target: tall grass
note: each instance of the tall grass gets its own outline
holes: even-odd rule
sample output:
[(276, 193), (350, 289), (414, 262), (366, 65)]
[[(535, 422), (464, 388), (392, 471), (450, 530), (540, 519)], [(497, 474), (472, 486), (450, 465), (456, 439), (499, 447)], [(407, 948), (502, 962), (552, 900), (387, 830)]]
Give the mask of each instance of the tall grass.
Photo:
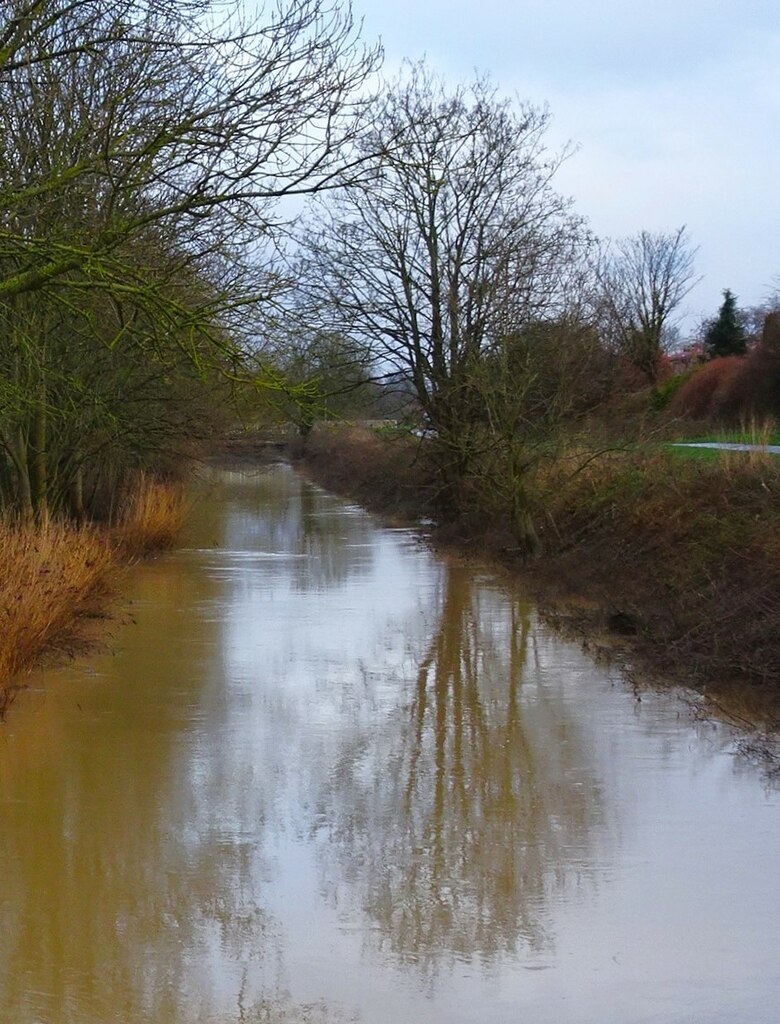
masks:
[(14, 677), (37, 663), (45, 652), (71, 653), (86, 643), (85, 621), (102, 615), (114, 572), (122, 562), (174, 545), (186, 512), (183, 486), (141, 475), (126, 502), (118, 523), (110, 529), (46, 519), (38, 521), (0, 520), (0, 717), (3, 713), (11, 696)]
[(115, 556), (108, 538), (91, 527), (76, 527), (54, 520), (24, 523), (0, 520), (0, 713), (4, 708), (7, 697), (6, 685), (13, 676), (33, 663), (44, 649), (70, 650), (77, 645), (81, 637), (84, 617), (98, 611), (109, 588), (110, 574), (115, 565)]
[(146, 555), (154, 551), (169, 549), (174, 545), (183, 525), (187, 511), (184, 487), (180, 483), (161, 480), (145, 474), (140, 474), (120, 513), (119, 520), (113, 532), (122, 553), (130, 557)]
[(708, 687), (735, 681), (762, 683), (780, 696), (780, 601), (780, 459), (758, 455), (718, 453), (717, 460), (679, 460), (662, 452), (637, 451), (595, 460), (577, 475), (548, 480), (538, 496), (540, 521), (547, 555), (541, 569), (574, 590), (594, 598), (609, 613), (627, 613), (636, 625), (640, 644), (650, 664)]

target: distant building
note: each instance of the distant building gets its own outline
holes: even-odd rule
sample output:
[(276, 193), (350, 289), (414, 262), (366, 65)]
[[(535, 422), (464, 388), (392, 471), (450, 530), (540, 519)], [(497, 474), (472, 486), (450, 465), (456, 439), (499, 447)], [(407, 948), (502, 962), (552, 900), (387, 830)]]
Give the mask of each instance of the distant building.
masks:
[(698, 340), (689, 343), (678, 351), (669, 353), (668, 358), (673, 370), (673, 374), (680, 374), (704, 362), (705, 358), (703, 342)]

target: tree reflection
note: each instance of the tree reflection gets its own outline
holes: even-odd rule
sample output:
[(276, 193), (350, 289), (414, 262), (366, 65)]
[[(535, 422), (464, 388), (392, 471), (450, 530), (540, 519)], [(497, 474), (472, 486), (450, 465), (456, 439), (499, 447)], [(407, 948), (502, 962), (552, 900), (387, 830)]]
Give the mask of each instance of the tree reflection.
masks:
[(379, 742), (357, 744), (343, 756), (324, 802), (335, 807), (333, 842), (351, 883), (362, 886), (363, 907), (378, 922), (382, 946), (398, 958), (419, 963), (428, 971), (443, 959), (479, 957), (486, 962), (519, 948), (539, 952), (551, 942), (546, 926), (546, 906), (556, 891), (579, 878), (600, 813), (596, 786), (587, 769), (576, 729), (559, 702), (546, 699), (533, 656), (533, 626), (528, 609), (495, 589), (473, 586), (473, 570), (455, 566), (446, 571), (438, 626), (420, 662), (408, 708)]
[(287, 991), (282, 990), (267, 993), (248, 1006), (241, 1002), (237, 1016), (221, 1018), (219, 1024), (359, 1024), (360, 1017), (340, 1009), (334, 1009), (322, 1001), (304, 1004), (294, 1002)]
[(296, 502), (288, 502), (299, 517), (298, 543), (300, 550), (309, 557), (296, 565), (295, 584), (299, 590), (304, 591), (343, 584), (354, 576), (366, 574), (373, 566), (374, 544), (372, 543), (375, 527), (366, 513), (358, 510), (352, 515), (340, 501), (298, 478), (299, 489)]
[(369, 572), (372, 566), (374, 527), (370, 518), (360, 510), (350, 511), (337, 499), (311, 484), (282, 464), (258, 470), (223, 472), (214, 478), (205, 477), (203, 486), (212, 499), (202, 503), (197, 532), (217, 542), (223, 555), (232, 551), (242, 565), (252, 554), (285, 556), (293, 587), (300, 592), (332, 587)]
[[(547, 693), (551, 677), (539, 669), (532, 618), (523, 606), (468, 570), (403, 555), (403, 538), (381, 533), (364, 557), (373, 568), (355, 586), (303, 595), (294, 576), (299, 543), (360, 547), (368, 519), (356, 514), (337, 524), (326, 495), (298, 502), (295, 482), (283, 472), (266, 480), (268, 490), (288, 488), (288, 519), (267, 492), (270, 525), (257, 526), (252, 488), (228, 479), (219, 504), (198, 509), (190, 550), (145, 568), (134, 589), (135, 626), (123, 633), (120, 656), (94, 659), (95, 676), (66, 672), (35, 715), (37, 731), (6, 732), (0, 748), (0, 857), (4, 882), (0, 897), (2, 1020), (88, 1024), (112, 1020), (181, 1024), (336, 1024), (354, 1004), (370, 1006), (369, 981), (379, 979), (377, 1001), (389, 990), (375, 956), (352, 978), (331, 978), (333, 964), (359, 965), (361, 941), (375, 944), (395, 962), (417, 965), (429, 976), (450, 958), (496, 960), (513, 951), (546, 949), (550, 901), (586, 871), (601, 815), (591, 771), (568, 704)], [(326, 896), (347, 913), (332, 915), (310, 883), (319, 854)], [(252, 557), (290, 543), (293, 557), (272, 559), (259, 572)], [(301, 994), (328, 1001), (302, 1005)]]

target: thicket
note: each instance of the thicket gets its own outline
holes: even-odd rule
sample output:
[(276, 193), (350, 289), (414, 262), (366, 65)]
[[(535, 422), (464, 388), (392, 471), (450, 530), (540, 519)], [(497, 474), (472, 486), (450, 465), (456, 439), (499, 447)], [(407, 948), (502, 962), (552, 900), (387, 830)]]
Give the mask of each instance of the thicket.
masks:
[(694, 282), (692, 248), (683, 227), (669, 233), (642, 232), (609, 245), (599, 245), (567, 199), (555, 190), (555, 175), (566, 153), (551, 153), (544, 141), (550, 115), (543, 109), (504, 100), (484, 77), (451, 89), (422, 65), (409, 65), (369, 106), (356, 151), (368, 161), (366, 179), (316, 203), (298, 234), (291, 269), (300, 296), (292, 317), (341, 340), (340, 355), (352, 351), (354, 361), (417, 412), (417, 426), (428, 433), (438, 519), (458, 522), (474, 511), (474, 495), (508, 509), (514, 545), (532, 554), (540, 545), (527, 494), (533, 476), (556, 452), (565, 436), (614, 393), (626, 365), (638, 375), (640, 386), (656, 385), (676, 310)]
[(780, 589), (780, 465), (772, 456), (721, 453), (709, 460), (682, 459), (667, 452), (640, 451), (606, 455), (571, 475), (564, 460), (540, 486), (536, 496), (543, 506), (543, 535), (547, 556), (536, 571), (563, 595), (567, 589), (594, 599), (601, 624), (634, 633), (636, 648), (651, 666), (710, 689), (738, 681), (753, 682), (780, 694), (780, 607), (775, 597)]
[[(129, 501), (143, 519), (143, 481), (169, 482), (180, 462), (240, 413), (252, 422), (262, 395), (274, 395), (272, 416), (291, 418), (305, 437), (319, 418), (355, 414), (379, 400), (385, 413), (396, 403), (428, 438), (422, 448), (410, 437), (386, 470), (402, 505), (422, 478), (426, 505), (441, 523), (493, 523), (509, 549), (532, 555), (544, 542), (550, 509), (537, 501), (539, 481), (572, 453), (572, 435), (592, 437), (575, 447), (583, 468), (594, 459), (634, 408), (642, 422), (663, 406), (709, 416), (776, 408), (780, 344), (768, 337), (730, 376), (718, 365), (663, 393), (664, 354), (674, 334), (674, 313), (694, 282), (694, 251), (683, 228), (600, 244), (554, 184), (563, 157), (546, 148), (547, 111), (503, 100), (484, 77), (451, 89), (421, 65), (407, 66), (395, 81), (370, 89), (379, 54), (361, 43), (348, 9), (328, 0), (291, 0), (248, 17), (238, 2), (219, 6), (196, 0), (0, 0), (0, 397), (0, 513), (45, 527), (53, 516), (116, 522)], [(292, 235), (282, 221), (279, 200), (319, 196)], [(391, 456), (363, 443), (367, 475)], [(124, 522), (124, 543), (138, 549), (146, 542)], [(622, 392), (635, 377), (628, 403)]]
[[(355, 99), (376, 64), (377, 51), (362, 47), (348, 11), (324, 0), (292, 0), (248, 16), (239, 2), (215, 5), (199, 0), (0, 0), (0, 465), (0, 694), (10, 675), (31, 663), (43, 648), (71, 643), (118, 560), (169, 544), (181, 520), (180, 466), (234, 416), (230, 402), (237, 381), (251, 380), (256, 389), (280, 386), (275, 374), (258, 372), (252, 362), (262, 324), (282, 283), (268, 265), (268, 253), (279, 241), (278, 201), (331, 186), (337, 175), (360, 171), (350, 149), (363, 99)], [(93, 520), (111, 523), (111, 532), (97, 533), (88, 523)]]

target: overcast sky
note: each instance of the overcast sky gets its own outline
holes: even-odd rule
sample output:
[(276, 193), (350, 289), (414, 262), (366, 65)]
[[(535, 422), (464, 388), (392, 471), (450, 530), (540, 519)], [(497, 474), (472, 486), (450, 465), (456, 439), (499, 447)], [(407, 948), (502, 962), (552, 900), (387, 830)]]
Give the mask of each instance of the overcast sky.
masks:
[(488, 73), (501, 91), (549, 107), (554, 119), (549, 139), (554, 148), (570, 140), (579, 147), (559, 173), (558, 189), (574, 198), (598, 235), (618, 237), (644, 229), (670, 231), (684, 224), (698, 249), (697, 268), (703, 279), (686, 301), (685, 328), (717, 310), (724, 287), (736, 292), (741, 306), (759, 303), (780, 281), (780, 0), (502, 0), (354, 0), (354, 13), (363, 19), (366, 40), (381, 37), (386, 52), (386, 71), (391, 73), (404, 59), (424, 56), (451, 82), (468, 80), (476, 69)]

